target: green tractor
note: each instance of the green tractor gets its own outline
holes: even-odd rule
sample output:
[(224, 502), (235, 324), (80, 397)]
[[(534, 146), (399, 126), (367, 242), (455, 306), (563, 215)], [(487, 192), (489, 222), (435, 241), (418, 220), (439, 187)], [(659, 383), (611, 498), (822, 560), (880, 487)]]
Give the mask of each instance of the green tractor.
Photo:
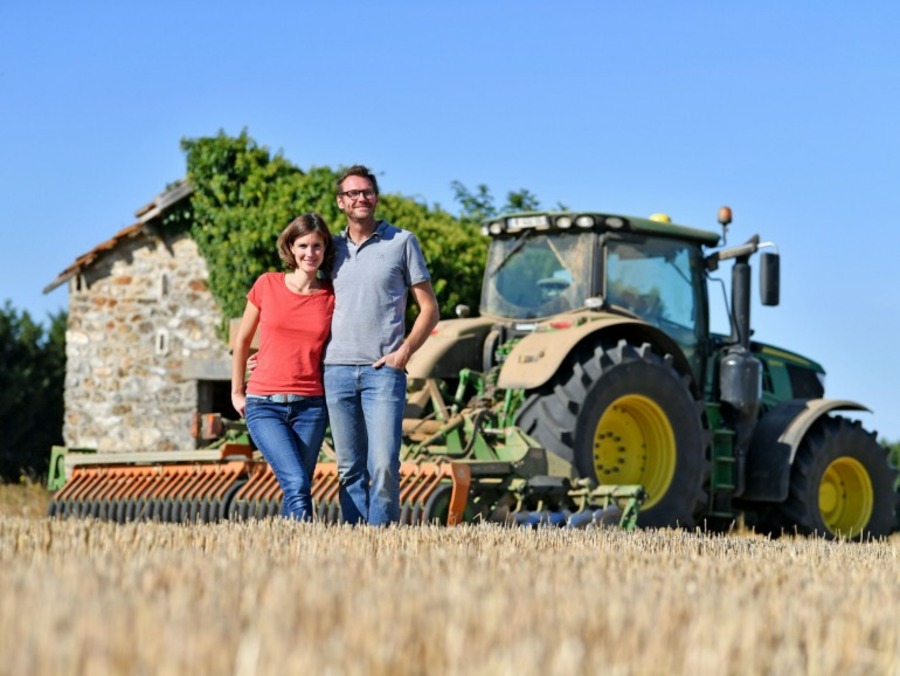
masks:
[[(874, 435), (835, 411), (865, 411), (859, 403), (824, 398), (824, 369), (798, 354), (750, 339), (750, 258), (760, 252), (760, 302), (771, 306), (779, 303), (779, 259), (775, 246), (755, 236), (743, 245), (709, 251), (721, 241), (718, 233), (677, 226), (661, 215), (647, 219), (597, 213), (547, 213), (508, 214), (485, 223), (483, 233), (491, 238), (478, 317), (469, 317), (468, 307), (457, 308), (458, 319), (444, 320), (408, 365), (412, 390), (405, 429), (411, 434), (431, 422), (424, 439), (409, 439), (407, 458), (435, 457), (468, 462), (473, 473), (466, 518), (494, 518), (507, 496), (515, 494), (514, 508), (552, 514), (573, 505), (561, 495), (560, 482), (571, 495), (576, 486), (642, 486), (639, 526), (727, 527), (739, 518), (761, 529), (855, 538), (886, 535), (896, 527), (896, 473)], [(708, 285), (710, 274), (733, 258), (729, 336), (711, 333)], [(732, 214), (725, 206), (719, 211), (723, 242)], [(491, 460), (510, 463), (491, 472)]]

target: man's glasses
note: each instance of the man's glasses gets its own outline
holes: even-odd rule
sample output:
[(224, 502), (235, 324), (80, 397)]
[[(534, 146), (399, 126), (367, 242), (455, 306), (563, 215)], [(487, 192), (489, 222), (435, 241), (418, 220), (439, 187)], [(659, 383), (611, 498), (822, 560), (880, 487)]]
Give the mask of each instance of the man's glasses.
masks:
[(355, 200), (361, 197), (365, 197), (366, 199), (370, 199), (374, 197), (376, 193), (374, 189), (367, 189), (363, 190), (348, 190), (337, 194), (340, 196), (346, 197), (351, 200)]

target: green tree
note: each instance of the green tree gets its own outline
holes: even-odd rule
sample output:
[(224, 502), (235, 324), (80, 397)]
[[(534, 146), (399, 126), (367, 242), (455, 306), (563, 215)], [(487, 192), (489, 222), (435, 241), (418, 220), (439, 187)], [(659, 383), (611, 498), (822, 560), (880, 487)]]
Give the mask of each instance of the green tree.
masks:
[(462, 220), (475, 223), (480, 223), (496, 215), (498, 215), (493, 203), (493, 197), (488, 187), (483, 184), (478, 185), (474, 194), (470, 191), (459, 181), (452, 181), (451, 188), (454, 192), (454, 198), (460, 207)]
[(65, 374), (65, 342), (66, 314), (62, 312), (51, 316), (48, 330), (34, 322), (28, 312), (18, 313), (7, 300), (0, 314), (0, 429), (4, 430), (0, 443), (0, 477), (7, 481), (17, 480), (24, 474), (35, 478), (47, 472), (51, 445), (62, 443), (63, 397)]
[(483, 184), (479, 184), (473, 192), (459, 181), (453, 181), (450, 186), (454, 192), (454, 199), (460, 207), (461, 213), (460, 218), (467, 222), (481, 223), (502, 213), (523, 212), (540, 210), (540, 203), (537, 197), (528, 190), (523, 188), (518, 191), (507, 192), (506, 201), (502, 208), (498, 210), (494, 204), (494, 199), (489, 188)]
[[(883, 438), (880, 442), (882, 446), (888, 449), (890, 459), (894, 467), (900, 468), (900, 441), (890, 442)], [(898, 483), (900, 483), (900, 479), (898, 479)]]
[(523, 188), (516, 192), (512, 191), (507, 194), (507, 202), (503, 211), (512, 212), (518, 212), (537, 211), (541, 208), (538, 198), (528, 190)]

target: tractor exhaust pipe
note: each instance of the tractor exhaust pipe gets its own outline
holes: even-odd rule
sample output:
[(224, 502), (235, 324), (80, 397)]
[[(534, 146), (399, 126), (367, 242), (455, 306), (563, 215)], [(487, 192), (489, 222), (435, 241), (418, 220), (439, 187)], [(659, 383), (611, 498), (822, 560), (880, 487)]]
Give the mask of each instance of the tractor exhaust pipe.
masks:
[[(760, 244), (758, 234), (754, 236), (745, 244), (713, 254), (708, 261), (709, 267), (713, 270), (721, 259), (736, 258), (732, 273), (732, 307), (730, 347), (720, 361), (719, 382), (721, 401), (725, 404), (724, 415), (735, 431), (734, 456), (735, 460), (734, 477), (734, 496), (739, 497), (744, 492), (746, 484), (746, 459), (759, 413), (762, 395), (762, 363), (751, 353), (751, 269), (749, 258), (762, 246), (774, 246), (770, 243)], [(765, 254), (762, 266), (761, 289), (761, 301), (767, 305), (777, 305), (779, 287), (777, 254)]]
[[(720, 362), (720, 390), (722, 402), (726, 404), (725, 414), (735, 431), (734, 455), (735, 459), (734, 478), (735, 482), (734, 497), (740, 496), (744, 492), (746, 484), (746, 458), (759, 412), (762, 393), (762, 364), (750, 351), (751, 268), (749, 264), (750, 253), (741, 253), (735, 262), (732, 272), (732, 345)], [(747, 243), (755, 248), (758, 241), (758, 236)]]

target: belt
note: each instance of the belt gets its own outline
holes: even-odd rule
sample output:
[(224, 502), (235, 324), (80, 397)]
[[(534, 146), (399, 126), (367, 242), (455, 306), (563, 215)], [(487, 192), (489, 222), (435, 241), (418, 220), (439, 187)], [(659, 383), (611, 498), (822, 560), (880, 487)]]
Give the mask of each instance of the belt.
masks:
[(313, 398), (308, 396), (293, 394), (278, 394), (268, 395), (246, 394), (245, 399), (252, 399), (268, 401), (274, 403), (279, 403), (283, 404), (288, 403), (294, 403)]

